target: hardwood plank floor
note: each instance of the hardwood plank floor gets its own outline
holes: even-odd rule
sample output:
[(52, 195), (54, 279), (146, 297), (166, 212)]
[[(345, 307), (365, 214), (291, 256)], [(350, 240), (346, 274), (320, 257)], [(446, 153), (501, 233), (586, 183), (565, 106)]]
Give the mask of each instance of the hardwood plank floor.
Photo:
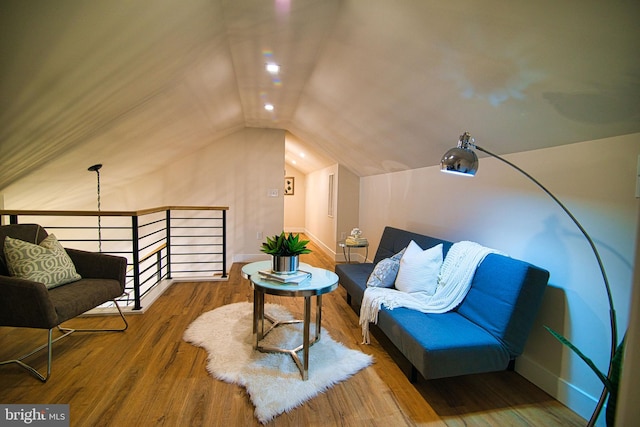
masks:
[[(213, 379), (205, 370), (207, 352), (183, 341), (182, 336), (189, 324), (204, 312), (226, 304), (253, 300), (248, 283), (240, 277), (240, 264), (233, 264), (228, 282), (175, 283), (142, 315), (128, 315), (130, 329), (124, 333), (86, 334), (77, 333), (55, 344), (52, 377), (44, 385), (15, 365), (0, 366), (0, 403), (45, 404), (70, 403), (71, 426), (260, 426), (253, 414), (253, 407), (243, 388)], [(374, 356), (375, 364), (296, 409), (274, 419), (268, 426), (356, 426), (479, 426), (483, 425), (520, 426), (582, 426), (584, 420), (514, 372), (506, 372), (410, 383), (405, 374), (410, 366), (375, 328), (371, 346), (362, 345), (357, 313), (345, 303), (345, 290), (341, 288), (323, 298), (323, 325), (336, 340)], [(25, 353), (45, 338), (45, 331), (0, 327), (0, 361)], [(334, 262), (312, 244), (313, 253), (302, 257), (303, 262), (333, 270)], [(113, 325), (118, 319), (114, 316), (75, 319), (72, 324), (79, 327)], [(294, 313), (302, 314), (302, 299), (267, 296), (267, 301), (284, 305)], [(35, 366), (44, 367), (46, 362), (44, 354), (31, 358)]]

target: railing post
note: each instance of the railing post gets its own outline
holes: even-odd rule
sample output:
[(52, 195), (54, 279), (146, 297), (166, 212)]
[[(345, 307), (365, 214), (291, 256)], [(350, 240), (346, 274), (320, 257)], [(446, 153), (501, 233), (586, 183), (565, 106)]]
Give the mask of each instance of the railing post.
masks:
[(18, 224), (18, 216), (16, 215), (10, 215), (10, 224)]
[(226, 210), (222, 210), (222, 219), (223, 223), (222, 226), (223, 230), (222, 237), (223, 241), (222, 246), (222, 277), (225, 278), (227, 277), (226, 258), (226, 238), (227, 234), (226, 225)]
[(140, 274), (139, 257), (139, 241), (138, 218), (135, 214), (132, 218), (132, 253), (134, 288), (134, 310), (141, 310)]
[(162, 279), (162, 270), (161, 272), (162, 266), (162, 251), (158, 251), (156, 255), (156, 265), (157, 267), (156, 280), (159, 284)]
[(167, 278), (170, 279), (172, 278), (171, 273), (171, 212), (170, 209), (166, 210), (166, 239), (167, 261)]

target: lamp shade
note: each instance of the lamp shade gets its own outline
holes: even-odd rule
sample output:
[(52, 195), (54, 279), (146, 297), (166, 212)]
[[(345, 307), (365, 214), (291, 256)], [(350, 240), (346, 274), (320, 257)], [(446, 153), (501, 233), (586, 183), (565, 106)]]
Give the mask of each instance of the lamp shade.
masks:
[(441, 171), (446, 172), (473, 176), (476, 172), (479, 164), (477, 156), (474, 151), (468, 148), (455, 147), (447, 151), (441, 159)]

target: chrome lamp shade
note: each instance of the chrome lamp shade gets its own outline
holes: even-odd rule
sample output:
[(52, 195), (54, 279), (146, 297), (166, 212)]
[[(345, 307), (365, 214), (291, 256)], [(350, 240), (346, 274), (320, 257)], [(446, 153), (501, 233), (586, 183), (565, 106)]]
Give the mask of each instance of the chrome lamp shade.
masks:
[(478, 169), (479, 164), (477, 154), (470, 148), (474, 148), (473, 141), (468, 132), (466, 132), (460, 136), (457, 147), (448, 150), (441, 159), (441, 170), (444, 172), (473, 176)]

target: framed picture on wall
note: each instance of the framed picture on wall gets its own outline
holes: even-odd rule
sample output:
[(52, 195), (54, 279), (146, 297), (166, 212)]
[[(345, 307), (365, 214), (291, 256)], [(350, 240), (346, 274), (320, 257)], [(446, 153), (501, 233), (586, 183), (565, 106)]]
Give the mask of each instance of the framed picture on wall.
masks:
[(285, 177), (284, 182), (284, 195), (294, 195), (295, 185), (295, 178), (293, 177)]

